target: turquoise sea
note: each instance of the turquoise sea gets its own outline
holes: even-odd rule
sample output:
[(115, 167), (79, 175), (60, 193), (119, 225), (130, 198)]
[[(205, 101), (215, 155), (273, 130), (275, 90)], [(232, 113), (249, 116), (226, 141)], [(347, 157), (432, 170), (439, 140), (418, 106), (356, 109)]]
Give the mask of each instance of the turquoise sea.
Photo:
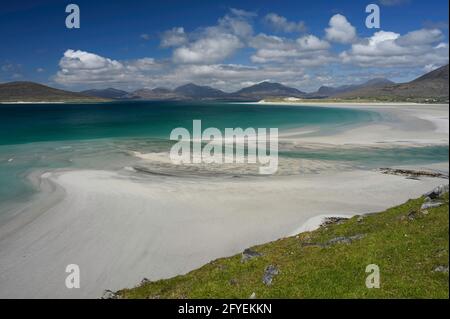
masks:
[[(293, 128), (319, 128), (319, 134), (366, 123), (388, 120), (376, 112), (333, 108), (301, 107), (231, 103), (173, 102), (117, 102), (100, 104), (28, 104), (0, 105), (0, 202), (21, 200), (33, 191), (23, 178), (33, 170), (42, 169), (77, 167), (99, 169), (113, 169), (128, 166), (135, 161), (126, 151), (135, 150), (142, 152), (168, 152), (172, 143), (168, 141), (170, 133), (175, 127), (184, 127), (191, 130), (193, 119), (202, 120), (202, 128), (215, 127), (220, 129), (239, 127), (269, 128), (276, 127), (281, 131)], [(448, 146), (433, 146), (431, 147), (401, 148), (391, 149), (379, 148), (310, 150), (306, 148), (280, 152), (281, 156), (294, 158), (323, 159), (333, 161), (355, 162), (359, 165), (378, 166), (439, 162), (448, 161)]]

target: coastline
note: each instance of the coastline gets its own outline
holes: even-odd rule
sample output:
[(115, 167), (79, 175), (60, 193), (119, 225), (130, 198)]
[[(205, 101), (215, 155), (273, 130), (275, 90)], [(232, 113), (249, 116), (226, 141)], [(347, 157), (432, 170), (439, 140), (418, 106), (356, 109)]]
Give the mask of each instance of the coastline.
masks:
[[(0, 265), (0, 297), (16, 298), (98, 298), (105, 289), (117, 290), (126, 287), (132, 287), (145, 277), (151, 280), (167, 278), (186, 273), (216, 258), (234, 255), (251, 246), (282, 238), (296, 231), (311, 218), (321, 215), (352, 215), (380, 211), (422, 194), (447, 180), (426, 177), (419, 181), (372, 171), (356, 171), (295, 177), (283, 177), (266, 180), (244, 179), (240, 181), (157, 177), (145, 180), (117, 172), (72, 170), (72, 171), (45, 173), (40, 180), (48, 180), (64, 190), (64, 197), (30, 221), (28, 213), (49, 205), (45, 195), (14, 219), (14, 232), (9, 223), (2, 226), (2, 232), (8, 235), (0, 241), (0, 259), (8, 262)], [(83, 273), (81, 289), (69, 290), (64, 286), (65, 266), (73, 263), (78, 264)], [(244, 190), (258, 190), (250, 194)]]
[(370, 104), (360, 103), (344, 103), (340, 104), (322, 103), (316, 103), (264, 102), (257, 102), (257, 104), (292, 106), (328, 107), (358, 109), (378, 112), (388, 119), (384, 121), (347, 129), (332, 136), (304, 136), (304, 132), (293, 130), (279, 136), (300, 144), (337, 145), (390, 147), (397, 146), (449, 145), (449, 104), (426, 104), (404, 103), (374, 103)]
[[(77, 169), (36, 172), (29, 178), (41, 192), (7, 222), (0, 225), (0, 260), (8, 261), (0, 265), (0, 297), (11, 298), (99, 298), (105, 289), (116, 290), (137, 285), (144, 277), (152, 280), (163, 279), (186, 273), (216, 258), (234, 255), (251, 246), (275, 240), (306, 229), (314, 229), (323, 216), (353, 215), (377, 212), (419, 196), (442, 183), (448, 183), (448, 179), (432, 178), (409, 179), (403, 176), (386, 175), (374, 170), (331, 168), (292, 176), (252, 177), (239, 178), (148, 175), (124, 168), (118, 171), (87, 170)], [(448, 105), (422, 110), (415, 104), (406, 108), (389, 105), (383, 110), (394, 119), (392, 123), (374, 124), (349, 129), (332, 135), (311, 136), (295, 130), (279, 138), (299, 145), (359, 147), (363, 146), (448, 145), (448, 125), (443, 125), (444, 119), (448, 117)], [(82, 272), (82, 288), (70, 290), (65, 287), (65, 267), (69, 264), (78, 264)], [(448, 172), (448, 162), (430, 165), (419, 165), (423, 168)], [(143, 161), (154, 161), (155, 157), (137, 153)], [(367, 109), (374, 106), (360, 106)]]

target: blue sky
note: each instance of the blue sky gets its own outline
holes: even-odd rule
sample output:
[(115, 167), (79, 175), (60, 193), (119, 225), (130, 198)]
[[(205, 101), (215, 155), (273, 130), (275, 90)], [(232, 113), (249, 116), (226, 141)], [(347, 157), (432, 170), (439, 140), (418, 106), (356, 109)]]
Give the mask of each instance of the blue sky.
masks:
[[(383, 0), (361, 1), (357, 0), (273, 1), (197, 1), (191, 0), (139, 1), (135, 0), (121, 1), (86, 1), (28, 0), (0, 4), (0, 82), (28, 80), (74, 90), (89, 88), (115, 87), (131, 90), (143, 87), (167, 86), (172, 87), (189, 82), (211, 85), (229, 91), (265, 80), (276, 81), (307, 91), (315, 90), (321, 85), (336, 85), (361, 82), (374, 77), (387, 77), (396, 81), (406, 81), (448, 62), (448, 0)], [(67, 29), (65, 25), (65, 6), (71, 2), (79, 5), (81, 12), (81, 29)], [(368, 29), (365, 25), (366, 14), (365, 7), (371, 3), (377, 3), (381, 10), (381, 29)]]

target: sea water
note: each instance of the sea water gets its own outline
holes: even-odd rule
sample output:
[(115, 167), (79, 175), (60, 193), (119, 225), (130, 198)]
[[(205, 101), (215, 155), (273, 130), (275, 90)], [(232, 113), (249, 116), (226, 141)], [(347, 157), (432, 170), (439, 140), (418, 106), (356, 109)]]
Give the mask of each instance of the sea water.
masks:
[[(19, 201), (34, 191), (26, 180), (26, 175), (35, 170), (48, 170), (61, 168), (115, 169), (131, 166), (139, 160), (129, 155), (129, 151), (138, 151), (144, 153), (168, 152), (172, 143), (169, 139), (170, 132), (177, 127), (191, 128), (193, 120), (201, 120), (203, 128), (214, 127), (221, 129), (241, 127), (266, 128), (276, 127), (282, 132), (294, 128), (314, 128), (316, 134), (323, 134), (327, 131), (338, 130), (385, 120), (379, 113), (370, 111), (338, 108), (315, 107), (209, 102), (167, 102), (129, 101), (97, 104), (0, 104), (0, 205), (7, 201)], [(448, 146), (427, 146), (429, 147), (369, 148), (341, 148), (280, 150), (280, 157), (350, 162), (370, 166), (383, 166), (420, 163), (421, 164), (448, 161)]]

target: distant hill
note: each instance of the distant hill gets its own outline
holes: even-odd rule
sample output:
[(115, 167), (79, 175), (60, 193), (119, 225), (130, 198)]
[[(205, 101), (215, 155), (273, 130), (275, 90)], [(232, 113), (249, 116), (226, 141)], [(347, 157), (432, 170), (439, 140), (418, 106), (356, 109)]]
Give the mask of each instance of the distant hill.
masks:
[(449, 66), (446, 65), (407, 83), (398, 84), (383, 78), (376, 78), (358, 85), (344, 85), (337, 87), (322, 86), (318, 91), (311, 93), (306, 93), (295, 88), (289, 87), (279, 83), (263, 82), (241, 89), (233, 93), (229, 93), (207, 86), (198, 85), (191, 83), (180, 86), (173, 90), (160, 87), (152, 89), (140, 89), (130, 93), (112, 88), (100, 90), (94, 89), (77, 93), (57, 89), (31, 82), (13, 82), (0, 84), (0, 102), (15, 102), (19, 101), (30, 102), (48, 101), (53, 102), (94, 102), (107, 101), (113, 99), (158, 100), (180, 101), (185, 100), (201, 100), (256, 101), (273, 98), (275, 99), (292, 97), (296, 98), (311, 99), (315, 98), (376, 100), (385, 101), (438, 102), (448, 102), (449, 96)]
[(178, 87), (173, 91), (181, 96), (188, 97), (193, 99), (202, 98), (200, 99), (217, 98), (225, 98), (227, 95), (227, 93), (217, 89), (207, 86), (201, 86), (191, 83)]
[(270, 97), (305, 97), (306, 93), (294, 88), (288, 87), (278, 83), (262, 82), (255, 85), (248, 87), (242, 89), (232, 94), (234, 96), (238, 96), (246, 98), (250, 98), (258, 100)]
[(449, 66), (448, 64), (407, 83), (386, 85), (379, 87), (368, 87), (345, 93), (335, 95), (335, 97), (341, 98), (362, 99), (379, 99), (408, 101), (447, 102), (449, 98)]
[(270, 97), (303, 97), (306, 93), (303, 92), (294, 88), (288, 87), (278, 83), (263, 82), (258, 84), (245, 88), (233, 93), (227, 93), (209, 86), (202, 86), (191, 83), (180, 86), (172, 90), (160, 88), (154, 89), (143, 89), (135, 91), (127, 95), (126, 97), (132, 99), (163, 100), (237, 100), (256, 101)]
[(0, 84), (0, 102), (94, 102), (107, 101), (96, 97), (87, 96), (82, 94), (53, 88), (40, 84), (32, 82), (10, 82), (8, 83)]
[(154, 100), (181, 100), (184, 98), (181, 96), (169, 89), (165, 88), (155, 88), (153, 89), (140, 89), (130, 93), (125, 96), (124, 97), (124, 98), (131, 99)]
[(384, 78), (375, 78), (361, 84), (351, 85), (344, 85), (336, 87), (323, 86), (319, 88), (318, 92), (310, 93), (309, 92), (308, 97), (315, 98), (324, 98), (331, 97), (336, 95), (350, 92), (365, 88), (372, 87), (379, 87), (394, 84), (396, 83)]
[(113, 99), (119, 99), (124, 97), (129, 93), (125, 91), (116, 89), (114, 88), (109, 88), (105, 89), (96, 89), (88, 90), (80, 92), (81, 94), (89, 96), (102, 98)]

